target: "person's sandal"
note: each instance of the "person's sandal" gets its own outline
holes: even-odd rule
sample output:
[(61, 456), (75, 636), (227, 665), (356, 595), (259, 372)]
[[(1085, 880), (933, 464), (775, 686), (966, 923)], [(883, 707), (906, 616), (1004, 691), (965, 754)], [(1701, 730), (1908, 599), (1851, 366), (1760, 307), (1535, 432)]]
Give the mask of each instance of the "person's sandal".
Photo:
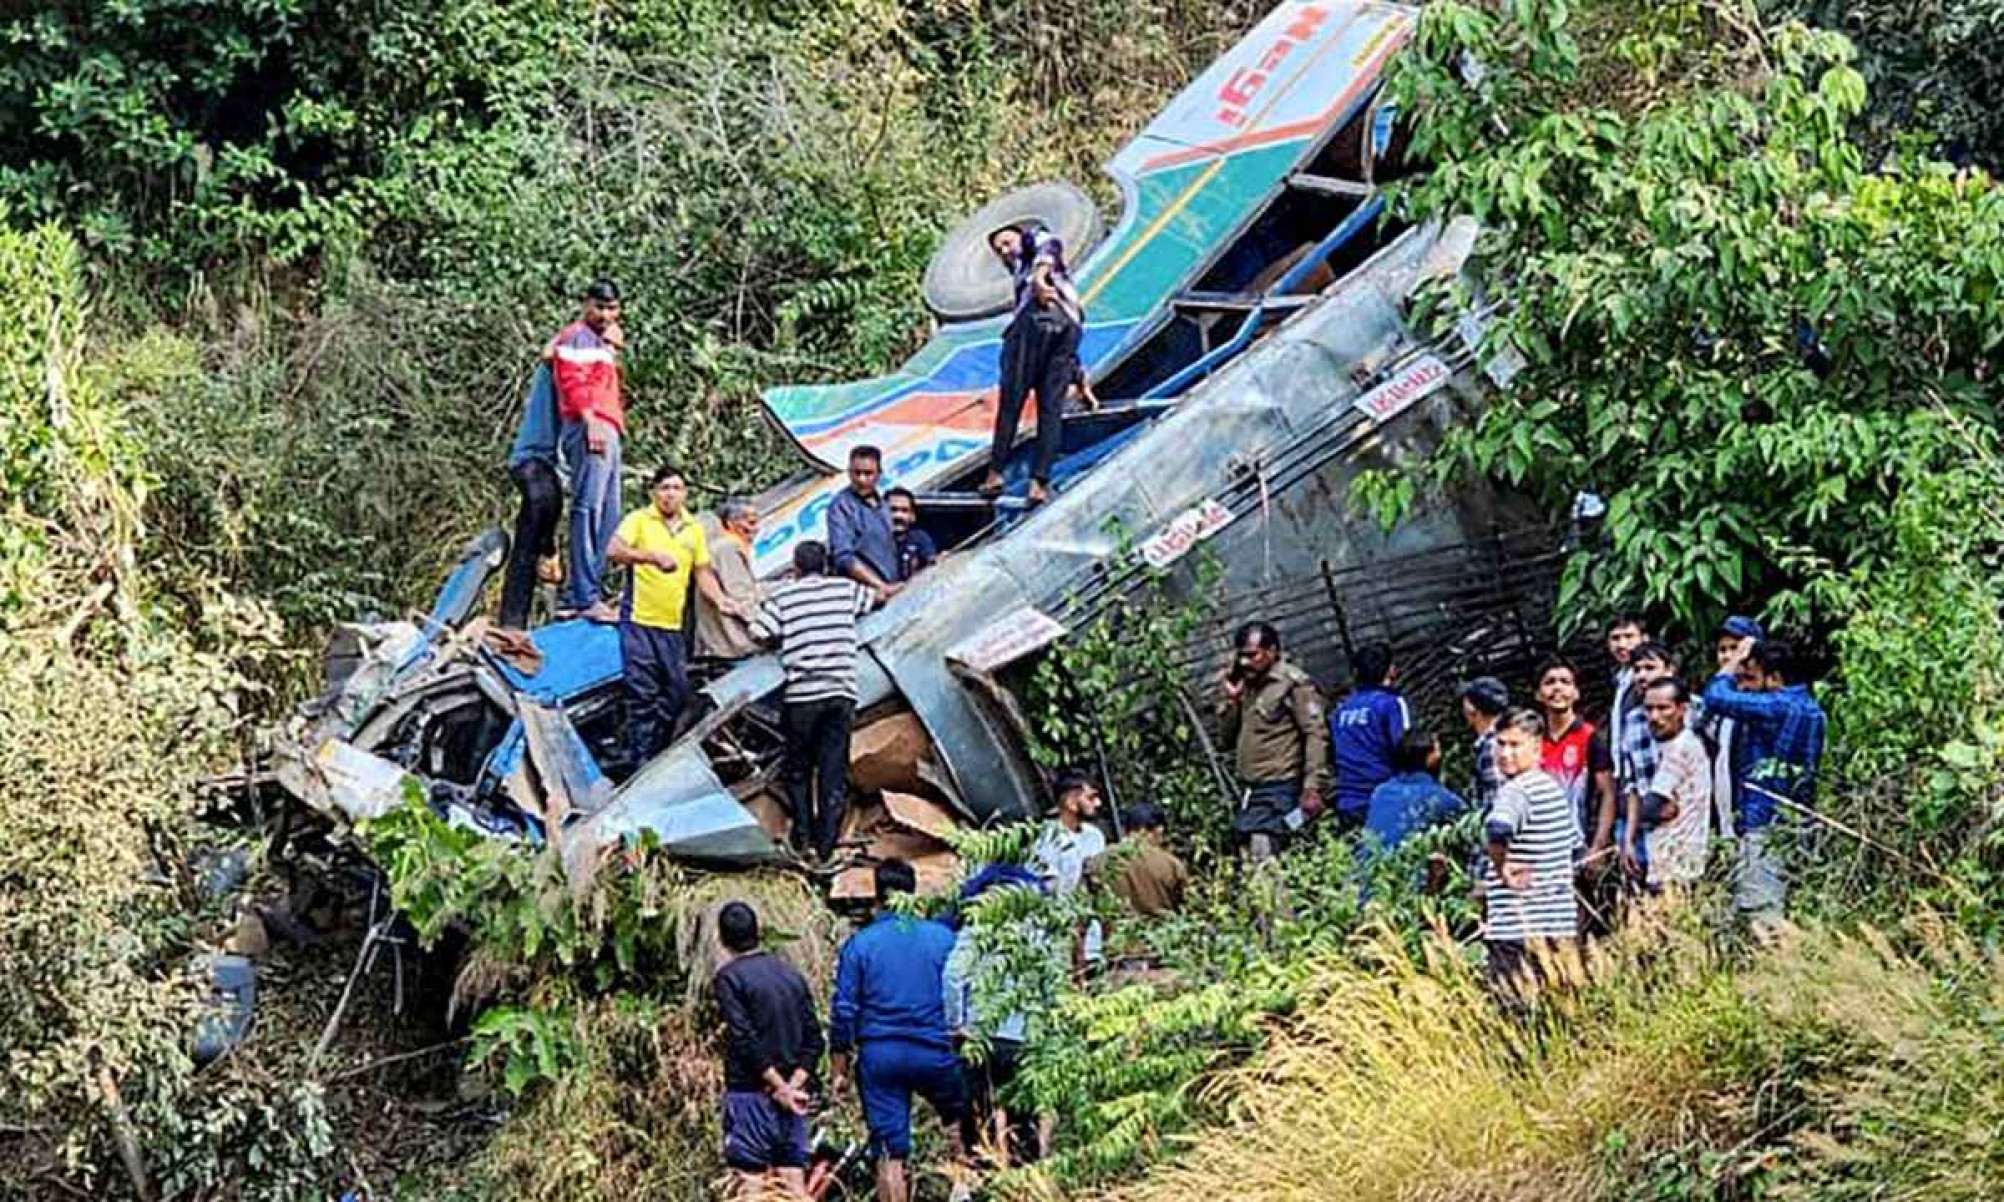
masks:
[(1033, 508), (1048, 502), (1050, 494), (1047, 486), (1033, 481), (1026, 496), (1027, 505)]

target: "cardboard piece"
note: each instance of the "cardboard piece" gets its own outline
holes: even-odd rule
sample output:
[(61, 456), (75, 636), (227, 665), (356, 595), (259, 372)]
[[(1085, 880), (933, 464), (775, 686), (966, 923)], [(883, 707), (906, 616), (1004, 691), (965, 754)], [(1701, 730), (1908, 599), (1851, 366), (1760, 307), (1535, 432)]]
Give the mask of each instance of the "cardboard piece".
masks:
[(881, 797), (854, 798), (844, 819), (843, 841), (864, 843), (861, 862), (837, 875), (831, 885), (831, 897), (838, 900), (866, 900), (874, 895), (873, 865), (885, 859), (901, 858), (913, 866), (921, 896), (942, 894), (954, 888), (960, 872), (960, 860), (944, 840), (959, 825), (944, 807), (921, 797), (886, 790)]
[(910, 713), (902, 713), (870, 723), (852, 733), (850, 749), (850, 777), (858, 793), (892, 790), (911, 793), (931, 788), (928, 777), (936, 780), (939, 774), (931, 766), (931, 742), (918, 718)]
[[(942, 852), (928, 857), (911, 860), (917, 880), (919, 896), (931, 896), (945, 894), (955, 886), (959, 875), (959, 860), (949, 852)], [(830, 896), (832, 900), (868, 901), (874, 897), (874, 865), (862, 864), (847, 869), (836, 875), (831, 885)]]
[(924, 797), (887, 790), (882, 793), (883, 806), (889, 818), (899, 826), (923, 833), (943, 844), (959, 827), (959, 823), (946, 808)]
[(782, 797), (770, 790), (761, 790), (739, 799), (745, 808), (752, 813), (768, 836), (778, 843), (785, 845), (790, 837), (792, 821), (788, 805)]

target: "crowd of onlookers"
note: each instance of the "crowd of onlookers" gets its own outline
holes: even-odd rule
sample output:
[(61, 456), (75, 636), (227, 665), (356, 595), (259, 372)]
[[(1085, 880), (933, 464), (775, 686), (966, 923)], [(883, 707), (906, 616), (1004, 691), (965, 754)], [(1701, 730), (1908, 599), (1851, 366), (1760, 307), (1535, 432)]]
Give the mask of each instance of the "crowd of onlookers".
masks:
[(1490, 972), (1500, 986), (1521, 997), (1549, 960), (1568, 958), (1570, 946), (1636, 899), (1679, 896), (1703, 878), (1715, 840), (1734, 848), (1729, 876), (1734, 906), (1757, 932), (1771, 931), (1787, 900), (1787, 876), (1771, 837), (1780, 816), (1810, 807), (1825, 734), (1825, 716), (1811, 693), (1794, 647), (1743, 615), (1726, 618), (1714, 636), (1712, 671), (1700, 682), (1686, 676), (1672, 647), (1651, 638), (1641, 618), (1624, 614), (1609, 625), (1605, 643), (1614, 668), (1609, 711), (1593, 721), (1579, 711), (1584, 683), (1579, 666), (1558, 656), (1541, 663), (1519, 697), (1496, 677), (1477, 677), (1458, 686), (1461, 709), (1471, 734), (1469, 775), (1459, 792), (1439, 782), (1440, 738), (1414, 727), (1389, 646), (1360, 646), (1350, 658), (1355, 687), (1324, 717), (1322, 696), (1308, 676), (1285, 658), (1275, 628), (1255, 621), (1237, 631), (1234, 661), (1221, 686), (1219, 708), (1243, 788), (1235, 826), (1251, 861), (1271, 857), (1318, 819), (1363, 832), (1365, 848), (1389, 849), (1426, 827), (1473, 809), (1480, 814), (1483, 853), (1478, 864)]

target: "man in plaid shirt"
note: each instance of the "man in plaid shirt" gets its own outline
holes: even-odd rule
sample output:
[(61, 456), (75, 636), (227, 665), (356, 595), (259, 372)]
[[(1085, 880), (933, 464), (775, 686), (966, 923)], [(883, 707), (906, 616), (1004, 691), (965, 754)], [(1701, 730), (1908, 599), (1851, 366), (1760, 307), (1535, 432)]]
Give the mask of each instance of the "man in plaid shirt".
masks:
[(1495, 677), (1483, 676), (1464, 682), (1457, 690), (1465, 719), (1475, 737), (1473, 748), (1474, 772), (1473, 786), (1467, 795), (1478, 811), (1486, 813), (1504, 779), (1495, 763), (1495, 741), (1498, 718), (1509, 706), (1509, 694), (1506, 686)]
[(1758, 934), (1768, 934), (1781, 917), (1787, 898), (1787, 881), (1769, 840), (1783, 804), (1808, 805), (1813, 799), (1816, 773), (1826, 735), (1826, 716), (1804, 683), (1792, 644), (1770, 637), (1734, 653), (1707, 686), (1703, 698), (1708, 712), (1735, 720), (1742, 743), (1736, 766), (1740, 804), (1736, 817), (1739, 845), (1734, 881), (1735, 906)]
[[(1673, 653), (1663, 643), (1648, 641), (1631, 650), (1625, 675), (1629, 681), (1629, 695), (1617, 697), (1614, 707), (1613, 755), (1615, 762), (1615, 811), (1613, 822), (1615, 846), (1626, 847), (1623, 838), (1630, 798), (1645, 795), (1658, 768), (1661, 745), (1651, 731), (1641, 702), (1648, 687), (1658, 680), (1674, 677), (1679, 669)], [(1623, 853), (1622, 866), (1629, 879), (1638, 883), (1647, 878), (1648, 855), (1644, 832), (1636, 832), (1633, 857)]]

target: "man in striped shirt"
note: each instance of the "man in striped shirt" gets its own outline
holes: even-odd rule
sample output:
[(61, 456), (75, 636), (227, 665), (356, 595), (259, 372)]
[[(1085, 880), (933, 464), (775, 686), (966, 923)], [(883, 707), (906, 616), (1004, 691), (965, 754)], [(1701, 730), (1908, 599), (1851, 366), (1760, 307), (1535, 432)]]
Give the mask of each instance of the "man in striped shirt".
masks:
[(1485, 938), (1490, 979), (1506, 1002), (1524, 1003), (1553, 959), (1570, 957), (1578, 934), (1578, 912), (1573, 892), (1574, 813), (1566, 792), (1540, 765), (1545, 721), (1534, 709), (1514, 708), (1504, 713), (1496, 726), (1496, 766), (1505, 779), (1485, 821)]
[(797, 847), (811, 838), (814, 851), (824, 861), (832, 855), (844, 811), (849, 742), (856, 698), (857, 619), (872, 607), (874, 592), (854, 580), (829, 575), (827, 546), (810, 539), (795, 546), (794, 563), (798, 578), (774, 589), (761, 606), (751, 628), (753, 637), (777, 649), (785, 675), (783, 724), (786, 741), (784, 777), (793, 815), (793, 838)]

